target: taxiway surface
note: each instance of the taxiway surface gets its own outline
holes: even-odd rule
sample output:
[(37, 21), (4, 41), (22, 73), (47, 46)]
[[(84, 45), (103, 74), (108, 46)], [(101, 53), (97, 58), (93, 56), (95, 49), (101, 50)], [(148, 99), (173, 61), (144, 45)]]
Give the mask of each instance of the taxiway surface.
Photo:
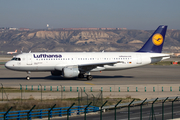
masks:
[(91, 74), (93, 75), (94, 79), (91, 81), (87, 81), (86, 78), (82, 79), (73, 78), (69, 79), (60, 77), (55, 77), (51, 76), (50, 72), (32, 72), (31, 75), (31, 79), (26, 81), (25, 77), (27, 76), (26, 72), (23, 72), (13, 71), (6, 69), (2, 64), (0, 67), (0, 82), (8, 86), (13, 86), (20, 83), (22, 84), (31, 85), (43, 84), (44, 85), (60, 85), (58, 84), (67, 85), (130, 85), (151, 84), (179, 84), (180, 82), (180, 67), (178, 64), (177, 66), (173, 65), (165, 66), (153, 65), (149, 65), (137, 68), (130, 69), (118, 71), (102, 71), (102, 73), (98, 72), (92, 72)]

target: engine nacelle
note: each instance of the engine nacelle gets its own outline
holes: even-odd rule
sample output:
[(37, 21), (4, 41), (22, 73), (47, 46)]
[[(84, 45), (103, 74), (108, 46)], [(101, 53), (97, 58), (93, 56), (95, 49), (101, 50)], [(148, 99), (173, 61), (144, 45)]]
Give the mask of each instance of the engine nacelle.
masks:
[(54, 76), (58, 76), (62, 75), (62, 71), (54, 70), (55, 71), (51, 71), (51, 75)]
[(64, 77), (66, 78), (70, 78), (77, 77), (79, 74), (80, 73), (78, 67), (77, 68), (73, 67), (66, 67), (68, 68), (63, 68), (63, 71), (62, 72)]

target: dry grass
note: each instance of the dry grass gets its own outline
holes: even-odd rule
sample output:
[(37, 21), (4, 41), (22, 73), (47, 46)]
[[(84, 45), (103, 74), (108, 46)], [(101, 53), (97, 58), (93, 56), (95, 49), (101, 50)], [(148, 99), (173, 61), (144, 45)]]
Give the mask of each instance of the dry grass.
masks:
[[(25, 110), (29, 110), (35, 105), (36, 105), (35, 109), (44, 109), (51, 108), (55, 103), (56, 105), (56, 107), (67, 107), (72, 105), (72, 103), (75, 103), (75, 106), (82, 105), (87, 105), (87, 101), (88, 100), (84, 99), (81, 101), (80, 102), (80, 98), (78, 102), (78, 98), (74, 98), (64, 99), (61, 101), (61, 99), (51, 99), (43, 100), (41, 103), (41, 100), (37, 100), (32, 97), (34, 96), (31, 96), (31, 98), (24, 100), (23, 99), (21, 103), (21, 99), (12, 99), (7, 103), (0, 104), (0, 111), (2, 112), (6, 111), (11, 107), (13, 107), (12, 111)], [(121, 100), (123, 101), (121, 103), (131, 102), (134, 98), (131, 98), (131, 96), (127, 96), (126, 98), (108, 98), (108, 97), (103, 99), (103, 102), (108, 101), (106, 105), (114, 105)], [(97, 103), (97, 100), (96, 102), (96, 106), (100, 107), (102, 104), (102, 102), (100, 98)], [(88, 103), (92, 101), (93, 103), (93, 100), (91, 99), (89, 99)], [(135, 99), (135, 101), (139, 100), (141, 99)], [(90, 104), (93, 105), (93, 104), (94, 103)]]

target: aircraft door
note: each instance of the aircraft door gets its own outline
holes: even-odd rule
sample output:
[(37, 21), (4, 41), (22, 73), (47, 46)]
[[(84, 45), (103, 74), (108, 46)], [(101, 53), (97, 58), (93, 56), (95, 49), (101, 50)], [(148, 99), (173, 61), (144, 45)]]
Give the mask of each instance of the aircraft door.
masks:
[(142, 64), (142, 56), (139, 54), (137, 54), (136, 57), (137, 57), (137, 61), (136, 64)]
[(31, 54), (28, 54), (27, 57), (27, 65), (32, 65), (32, 58)]

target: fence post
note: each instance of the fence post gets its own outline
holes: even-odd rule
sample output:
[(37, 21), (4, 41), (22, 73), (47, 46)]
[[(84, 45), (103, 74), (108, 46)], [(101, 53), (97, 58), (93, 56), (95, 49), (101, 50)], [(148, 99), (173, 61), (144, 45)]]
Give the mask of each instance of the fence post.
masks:
[(52, 118), (51, 113), (51, 112), (56, 105), (55, 103), (54, 105), (48, 112), (48, 120), (50, 120), (50, 115)]
[(4, 120), (6, 120), (6, 116), (13, 107), (11, 107), (4, 115)]
[(84, 120), (86, 120), (86, 115), (87, 109), (90, 105), (92, 102), (91, 102), (85, 107), (84, 114)]
[(167, 97), (162, 103), (162, 120), (164, 120), (164, 105), (165, 101), (170, 97)]
[(50, 86), (50, 91), (52, 91), (52, 86)]
[(62, 108), (60, 108), (59, 115), (60, 116), (62, 116)]
[(130, 120), (130, 106), (134, 101), (136, 99), (133, 99), (128, 106), (128, 120)]
[(93, 107), (95, 104), (95, 97), (92, 93), (93, 99)]
[(154, 110), (153, 106), (155, 102), (156, 102), (158, 98), (157, 98), (153, 101), (151, 110), (152, 116), (152, 120), (153, 120)]
[(62, 85), (60, 85), (61, 87), (61, 100), (62, 102), (63, 94), (63, 89)]
[(103, 91), (101, 89), (101, 103), (103, 103)]
[(109, 101), (107, 101), (101, 106), (100, 113), (100, 120), (102, 120), (102, 107)]
[(57, 91), (59, 91), (59, 87), (57, 85)]
[(39, 118), (42, 119), (42, 110), (40, 110), (40, 114)]
[(20, 120), (20, 112), (18, 112), (18, 116), (17, 120)]
[(80, 86), (81, 92), (81, 103), (82, 101), (82, 88)]
[(85, 93), (87, 96), (87, 105), (88, 103), (88, 95), (85, 91)]
[(1, 90), (2, 88), (2, 102), (3, 100), (3, 84), (1, 82), (2, 87)]
[(73, 106), (75, 103), (73, 103), (67, 110), (67, 120), (69, 120), (69, 111)]
[(115, 106), (115, 120), (116, 120), (116, 108), (118, 105), (122, 100), (120, 100)]
[(39, 84), (41, 87), (41, 103), (42, 101), (42, 86), (43, 85)]
[(147, 97), (140, 105), (140, 120), (142, 120), (142, 106), (147, 99)]
[(85, 86), (84, 88), (84, 93), (85, 91)]
[(20, 85), (21, 95), (21, 104), (22, 102), (22, 86), (23, 85), (19, 84)]
[(173, 118), (173, 105), (174, 101), (176, 101), (178, 97), (178, 95), (172, 102), (172, 120)]
[(27, 120), (29, 120), (30, 116), (29, 118), (29, 115), (36, 105), (35, 105), (28, 111), (27, 116)]

